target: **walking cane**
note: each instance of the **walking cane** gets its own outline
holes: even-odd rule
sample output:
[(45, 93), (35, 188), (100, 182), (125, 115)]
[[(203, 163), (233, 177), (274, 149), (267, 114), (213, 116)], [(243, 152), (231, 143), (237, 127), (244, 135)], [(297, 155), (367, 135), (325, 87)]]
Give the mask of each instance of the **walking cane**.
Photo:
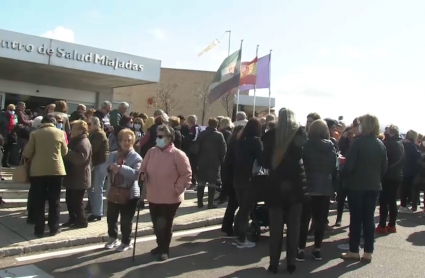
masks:
[(143, 197), (142, 191), (143, 187), (143, 184), (140, 177), (142, 176), (142, 173), (141, 173), (138, 178), (140, 191), (140, 197), (137, 204), (137, 210), (138, 208), (137, 214), (135, 232), (134, 237), (133, 250), (132, 261), (134, 262), (135, 259), (136, 243), (138, 228), (139, 218), (141, 206), (141, 202), (144, 202)]

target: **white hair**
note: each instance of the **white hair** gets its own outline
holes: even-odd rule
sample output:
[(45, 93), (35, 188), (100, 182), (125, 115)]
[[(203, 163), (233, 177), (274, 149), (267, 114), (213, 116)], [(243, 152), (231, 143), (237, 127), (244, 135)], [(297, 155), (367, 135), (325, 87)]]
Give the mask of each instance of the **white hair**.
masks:
[(39, 116), (35, 118), (32, 123), (32, 127), (36, 129), (41, 125), (41, 122), (43, 118), (43, 116)]
[(241, 111), (237, 113), (236, 116), (237, 119), (242, 118), (239, 120), (245, 120), (247, 117), (245, 112)]
[(106, 108), (107, 107), (111, 108), (112, 107), (112, 103), (110, 101), (106, 100), (105, 100), (102, 105), (102, 108)]
[(124, 108), (128, 109), (130, 105), (128, 105), (130, 104), (126, 102), (122, 102), (121, 101), (120, 106), (126, 107)]

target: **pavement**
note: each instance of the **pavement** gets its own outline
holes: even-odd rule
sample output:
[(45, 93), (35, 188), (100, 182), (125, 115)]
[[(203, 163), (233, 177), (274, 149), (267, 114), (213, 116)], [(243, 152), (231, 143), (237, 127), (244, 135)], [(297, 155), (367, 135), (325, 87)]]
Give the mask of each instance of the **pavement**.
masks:
[[(150, 250), (156, 247), (154, 237), (140, 238), (135, 251), (136, 255), (134, 263), (131, 258), (132, 252), (117, 253), (113, 250), (104, 250), (101, 245), (90, 245), (84, 248), (68, 249), (51, 253), (43, 253), (37, 254), (33, 257), (15, 257), (3, 258), (0, 262), (0, 277), (36, 277), (31, 275), (38, 274), (37, 278), (69, 278), (73, 277), (86, 278), (97, 278), (120, 277), (130, 278), (143, 277), (164, 278), (162, 277), (239, 278), (276, 277), (266, 271), (269, 263), (268, 252), (268, 233), (264, 233), (256, 247), (251, 249), (238, 249), (232, 246), (230, 241), (222, 239), (217, 225), (203, 230), (198, 229), (175, 233), (171, 244), (170, 259), (164, 262), (159, 262), (149, 254)], [(385, 278), (414, 277), (425, 277), (425, 225), (425, 215), (420, 213), (407, 215), (400, 215), (398, 223), (398, 233), (376, 238), (375, 249), (372, 263), (368, 264), (360, 262), (345, 262), (338, 257), (342, 251), (338, 249), (339, 245), (347, 242), (347, 229), (349, 222), (349, 214), (345, 213), (343, 219), (343, 225), (327, 235), (322, 247), (323, 261), (317, 261), (307, 258), (305, 262), (295, 264), (298, 270), (290, 277), (312, 277), (321, 278), (342, 277)], [(278, 275), (287, 275), (286, 268), (285, 254), (283, 251)], [(310, 241), (306, 250), (306, 255), (310, 253), (312, 243)], [(333, 211), (330, 217), (331, 224), (335, 219)], [(21, 276), (16, 275), (21, 271)]]
[[(36, 238), (33, 233), (33, 225), (26, 224), (27, 207), (0, 207), (0, 258), (56, 249), (108, 241), (106, 217), (103, 217), (101, 221), (90, 223), (88, 228), (84, 229), (63, 229), (61, 233), (53, 237), (48, 237), (47, 230), (44, 238), (40, 239)], [(186, 200), (181, 205), (177, 212), (174, 229), (178, 231), (220, 224), (225, 210), (224, 206), (214, 210), (198, 209), (196, 199), (196, 192), (188, 190), (185, 195)], [(153, 235), (152, 225), (148, 209), (144, 209), (140, 213), (138, 231), (138, 236)], [(61, 207), (60, 223), (65, 223), (68, 219), (68, 213), (66, 210), (66, 205), (62, 202)], [(2, 173), (5, 178), (10, 181), (3, 182), (4, 187), (13, 188), (13, 183), (10, 182), (11, 175), (8, 170), (8, 174)], [(135, 229), (136, 215), (133, 222), (133, 232)]]

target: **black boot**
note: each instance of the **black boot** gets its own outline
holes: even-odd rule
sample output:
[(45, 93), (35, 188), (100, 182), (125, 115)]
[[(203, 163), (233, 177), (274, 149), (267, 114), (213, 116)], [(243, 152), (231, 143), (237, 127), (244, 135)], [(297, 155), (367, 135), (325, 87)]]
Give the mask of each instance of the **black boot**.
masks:
[(203, 205), (203, 201), (205, 186), (198, 186), (197, 191), (198, 208), (203, 208), (204, 204)]
[(215, 193), (216, 189), (214, 186), (209, 186), (208, 189), (208, 209), (212, 209), (217, 208), (217, 206), (214, 202)]

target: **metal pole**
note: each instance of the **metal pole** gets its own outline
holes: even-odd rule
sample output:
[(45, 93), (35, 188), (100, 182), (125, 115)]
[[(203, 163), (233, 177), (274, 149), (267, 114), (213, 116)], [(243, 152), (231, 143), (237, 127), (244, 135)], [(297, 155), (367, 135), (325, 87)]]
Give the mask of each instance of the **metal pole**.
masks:
[(231, 30), (229, 30), (225, 32), (229, 34), (229, 37), (228, 40), (229, 38), (228, 43), (228, 56), (230, 56), (230, 52), (231, 42)]
[(271, 106), (271, 58), (272, 50), (270, 50), (269, 59), (269, 101), (268, 110), (268, 114), (270, 114)]
[[(256, 106), (256, 86), (257, 72), (256, 74), (254, 88), (254, 93), (253, 108), (253, 118), (255, 118)], [(258, 58), (258, 53), (259, 45), (257, 45), (256, 52), (256, 59), (259, 59)], [(256, 64), (259, 61), (257, 60)]]
[[(237, 94), (236, 112), (238, 113), (239, 111), (239, 96), (240, 90), (238, 85)], [(242, 57), (242, 50), (243, 40), (241, 40), (240, 50), (240, 54)], [(240, 75), (241, 66), (239, 63), (239, 73)]]

